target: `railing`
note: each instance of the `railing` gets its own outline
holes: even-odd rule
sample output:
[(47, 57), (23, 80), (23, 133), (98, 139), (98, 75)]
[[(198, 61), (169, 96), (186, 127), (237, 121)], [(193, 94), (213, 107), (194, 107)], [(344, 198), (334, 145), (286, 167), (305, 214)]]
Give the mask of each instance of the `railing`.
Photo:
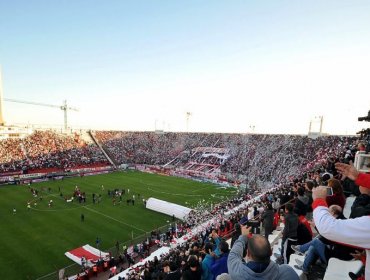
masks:
[(102, 152), (106, 158), (110, 163), (111, 164), (115, 167), (113, 168), (117, 168), (117, 166), (115, 162), (111, 157), (109, 154), (108, 156), (108, 154), (103, 147), (95, 137), (93, 134), (94, 133), (90, 130), (89, 129), (88, 134), (96, 145), (97, 145)]

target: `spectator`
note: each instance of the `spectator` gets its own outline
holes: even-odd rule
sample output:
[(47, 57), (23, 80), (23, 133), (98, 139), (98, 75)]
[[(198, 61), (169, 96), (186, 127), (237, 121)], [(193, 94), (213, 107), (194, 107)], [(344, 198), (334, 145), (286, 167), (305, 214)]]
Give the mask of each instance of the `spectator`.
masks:
[(295, 245), (297, 241), (297, 230), (299, 221), (298, 220), (298, 216), (294, 213), (293, 212), (293, 205), (290, 203), (288, 203), (285, 208), (285, 226), (283, 231), (282, 244), (282, 252), (283, 262), (286, 264), (290, 263), (289, 262), (290, 256), (292, 252), (291, 245)]
[(278, 210), (280, 207), (280, 199), (277, 197), (275, 197), (273, 203), (272, 201), (272, 206), (274, 210)]
[(352, 180), (358, 185), (360, 185), (366, 188), (370, 188), (370, 178), (369, 174), (362, 173), (358, 172), (354, 166), (348, 164), (340, 163), (336, 163), (335, 166), (340, 173)]
[(361, 217), (366, 215), (370, 215), (370, 188), (366, 188), (361, 186), (359, 188), (361, 194), (355, 199), (352, 205), (351, 210), (350, 218), (352, 218)]
[(215, 278), (219, 275), (223, 273), (228, 273), (227, 262), (228, 257), (229, 253), (229, 246), (227, 242), (225, 241), (221, 241), (218, 246), (221, 254), (220, 255), (211, 266), (211, 271)]
[(234, 231), (232, 235), (231, 244), (231, 248), (235, 242), (239, 237), (241, 234), (241, 225), (238, 223), (237, 222), (234, 226)]
[(331, 196), (327, 196), (326, 199), (328, 206), (335, 205), (339, 205), (343, 210), (345, 203), (345, 197), (343, 193), (343, 189), (341, 184), (339, 180), (335, 179), (329, 179), (328, 182), (328, 187), (331, 187), (333, 190), (333, 195)]
[(188, 269), (186, 269), (183, 271), (182, 278), (184, 280), (201, 280), (202, 273), (198, 258), (196, 255), (190, 255), (188, 259)]
[[(303, 264), (296, 266), (297, 269), (301, 269), (306, 274), (307, 274), (311, 265), (319, 257), (323, 264), (327, 264), (329, 259), (333, 256), (342, 260), (349, 260), (353, 258), (350, 254), (355, 251), (351, 248), (331, 241), (321, 236), (319, 236), (311, 241), (305, 244), (296, 246), (292, 246), (293, 250), (299, 253), (306, 253), (305, 258)], [(337, 205), (332, 205), (329, 207), (329, 211), (332, 216), (337, 219), (345, 219), (342, 213), (342, 208)]]
[(309, 204), (309, 199), (306, 195), (305, 197), (305, 191), (303, 187), (299, 187), (297, 191), (298, 195), (297, 199), (295, 204), (294, 211), (298, 216), (303, 215), (301, 216), (306, 216)]
[(313, 201), (312, 196), (312, 190), (314, 186), (314, 182), (310, 180), (307, 180), (305, 183), (305, 196), (308, 197), (308, 205), (307, 212), (306, 216), (308, 220), (312, 220), (312, 215), (313, 211), (312, 206), (311, 207)]
[[(281, 279), (298, 280), (299, 278), (293, 269), (287, 265), (279, 265), (270, 260), (271, 254), (271, 248), (268, 240), (264, 237), (259, 235), (255, 235), (248, 240), (247, 237), (249, 234), (249, 229), (245, 227), (242, 227), (242, 234), (233, 246), (228, 259), (228, 269), (231, 279), (236, 279), (240, 280), (245, 279), (267, 279), (276, 280)], [(247, 263), (243, 262), (243, 251), (248, 242), (247, 256), (249, 258)]]
[(268, 203), (266, 209), (262, 215), (263, 225), (265, 232), (265, 236), (267, 239), (269, 234), (270, 235), (271, 234), (273, 230), (274, 214), (272, 206), (270, 203)]
[(164, 272), (167, 273), (165, 277), (164, 276), (164, 280), (180, 280), (181, 278), (181, 274), (175, 262), (166, 263), (168, 264), (166, 265), (168, 266), (164, 267)]
[(205, 256), (202, 262), (202, 280), (213, 280), (214, 278), (214, 276), (211, 270), (211, 268), (215, 260), (214, 259), (216, 255), (215, 254), (213, 251), (213, 244), (211, 243), (206, 243), (205, 248), (206, 255)]

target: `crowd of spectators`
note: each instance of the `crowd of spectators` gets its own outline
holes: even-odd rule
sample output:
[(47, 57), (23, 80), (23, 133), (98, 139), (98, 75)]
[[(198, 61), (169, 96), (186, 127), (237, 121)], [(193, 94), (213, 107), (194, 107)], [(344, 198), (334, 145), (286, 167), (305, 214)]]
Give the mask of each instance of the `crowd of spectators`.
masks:
[(72, 135), (65, 135), (48, 130), (46, 131), (36, 131), (32, 134), (22, 139), (8, 139), (0, 141), (0, 172), (22, 171), (29, 170), (51, 168), (66, 169), (77, 166), (84, 166), (99, 163), (108, 163), (98, 146), (93, 143), (88, 143), (82, 139), (80, 135), (76, 133)]
[[(94, 135), (117, 164), (128, 163), (156, 165), (164, 165), (171, 162), (169, 166), (174, 168), (185, 167), (193, 159), (194, 151), (198, 147), (222, 148), (230, 153), (219, 171), (225, 174), (230, 174), (236, 178), (242, 178), (242, 181), (248, 185), (258, 182), (281, 182), (293, 177), (297, 174), (311, 170), (316, 166), (327, 164), (328, 159), (341, 152), (345, 152), (347, 147), (355, 140), (351, 137), (341, 137), (337, 136), (321, 137), (317, 139), (311, 139), (306, 136), (288, 135), (225, 134), (211, 133), (164, 133), (160, 134), (153, 132), (129, 132), (107, 131), (95, 131)], [(207, 158), (207, 163), (212, 159)]]
[[(321, 266), (327, 265), (328, 259), (332, 257), (348, 260), (354, 252), (352, 248), (327, 240), (319, 235), (315, 237), (312, 231), (311, 221), (313, 208), (311, 208), (313, 187), (325, 184), (333, 188), (335, 195), (326, 198), (326, 202), (335, 216), (342, 217), (343, 203), (345, 196), (356, 194), (356, 186), (344, 192), (343, 187), (348, 178), (344, 178), (336, 170), (334, 164), (336, 162), (353, 160), (353, 156), (356, 150), (354, 143), (342, 142), (331, 138), (332, 143), (336, 143), (338, 148), (324, 149), (330, 153), (326, 155), (320, 150), (312, 162), (306, 162), (306, 168), (304, 172), (297, 173), (287, 184), (276, 184), (276, 189), (267, 192), (257, 201), (253, 204), (235, 211), (230, 210), (261, 193), (259, 189), (248, 188), (246, 193), (240, 192), (237, 197), (214, 206), (211, 210), (207, 206), (203, 208), (199, 205), (198, 211), (193, 212), (175, 229), (170, 230), (166, 237), (168, 241), (187, 233), (191, 229), (207, 220), (211, 221), (196, 235), (161, 259), (157, 259), (142, 266), (131, 270), (125, 279), (233, 279), (232, 276), (238, 277), (239, 269), (234, 270), (236, 260), (246, 255), (234, 248), (232, 265), (225, 265), (230, 259), (229, 247), (222, 243), (222, 237), (232, 237), (231, 246), (237, 244), (241, 248), (251, 244), (265, 246), (267, 239), (258, 241), (258, 237), (248, 240), (240, 226), (254, 219), (262, 220), (263, 232), (270, 232), (278, 226), (280, 216), (278, 211), (282, 209), (286, 227), (283, 232), (283, 243), (289, 245), (288, 251), (281, 250), (283, 257), (276, 262), (288, 263), (290, 254), (301, 251), (306, 254), (305, 262), (296, 265), (296, 269), (308, 274), (310, 273), (310, 267), (321, 257), (317, 252), (317, 246), (323, 242), (328, 248), (325, 258), (321, 260)], [(261, 261), (255, 256), (250, 248), (248, 258), (252, 264), (241, 265), (249, 274), (262, 279), (273, 279), (262, 277), (264, 270), (273, 265), (267, 250), (268, 258), (262, 261), (266, 263), (260, 274), (255, 272), (255, 263), (261, 267)], [(368, 192), (364, 188), (360, 189), (361, 195), (352, 208), (352, 211), (361, 213), (368, 216), (370, 212), (366, 203)], [(298, 279), (294, 271), (286, 266), (278, 267), (274, 265), (272, 269), (280, 269), (280, 273), (289, 275), (290, 279)], [(348, 151), (351, 143), (351, 156), (348, 158)], [(248, 279), (245, 273), (242, 279)], [(290, 246), (295, 244), (302, 244), (298, 246)], [(359, 256), (364, 256), (360, 251)], [(224, 274), (225, 268), (228, 275)], [(362, 276), (360, 271), (358, 276)]]
[[(94, 135), (107, 153), (116, 164), (132, 164), (163, 165), (171, 162), (170, 167), (178, 168), (185, 167), (194, 157), (194, 152), (198, 147), (215, 148), (221, 148), (225, 151), (222, 155), (226, 159), (213, 158), (211, 153), (204, 159), (206, 163), (220, 165), (217, 171), (231, 176), (248, 185), (258, 182), (282, 182), (298, 174), (312, 169), (316, 166), (325, 164), (334, 155), (352, 143), (353, 138), (335, 136), (312, 139), (305, 136), (281, 135), (260, 135), (201, 133), (165, 133), (143, 132), (95, 131)], [(23, 139), (8, 139), (0, 141), (0, 172), (6, 172), (45, 168), (55, 168), (66, 169), (76, 166), (107, 162), (99, 147), (92, 142), (88, 143), (81, 138), (79, 134), (69, 135), (60, 134), (53, 131), (37, 131)], [(215, 170), (209, 168), (205, 170)]]
[[(245, 192), (239, 190), (236, 197), (216, 205), (200, 205), (181, 222), (164, 234), (155, 235), (160, 245), (186, 234), (197, 226), (207, 221), (211, 221), (189, 240), (165, 256), (132, 270), (126, 279), (214, 279), (219, 275), (226, 277), (229, 248), (221, 238), (225, 236), (232, 237), (232, 245), (246, 246), (247, 240), (238, 236), (243, 234), (243, 229), (240, 225), (253, 220), (263, 221), (263, 233), (267, 237), (278, 224), (282, 208), (284, 212), (286, 226), (283, 233), (283, 244), (288, 245), (283, 248), (281, 261), (285, 263), (289, 262), (289, 255), (294, 252), (307, 252), (307, 261), (303, 264), (298, 264), (298, 269), (308, 273), (314, 259), (312, 255), (320, 244), (333, 244), (323, 239), (311, 240), (313, 236), (312, 229), (308, 221), (312, 218), (312, 188), (326, 183), (334, 190), (334, 195), (326, 198), (326, 203), (339, 218), (347, 195), (359, 195), (354, 204), (353, 215), (369, 215), (368, 203), (368, 191), (360, 188), (349, 178), (341, 177), (334, 165), (341, 161), (348, 162), (353, 160), (356, 150), (354, 138), (332, 136), (313, 139), (303, 136), (281, 135), (256, 135), (201, 133), (167, 133), (98, 131), (92, 133), (107, 153), (116, 163), (162, 165), (171, 162), (171, 167), (178, 168), (187, 164), (192, 157), (193, 151), (200, 147), (220, 148), (229, 153), (222, 162), (220, 171), (224, 174), (239, 174), (248, 187)], [(49, 131), (38, 131), (23, 139), (9, 139), (0, 141), (0, 172), (47, 168), (61, 168), (66, 169), (76, 166), (107, 162), (99, 147), (92, 142), (88, 144), (79, 134), (64, 135)], [(252, 205), (241, 207), (236, 211), (230, 211), (262, 193), (263, 184), (256, 184), (257, 181), (272, 184), (276, 189), (267, 192)], [(325, 265), (332, 255), (318, 256)], [(253, 246), (263, 245), (265, 241), (255, 238)], [(126, 251), (120, 260), (130, 259), (130, 255)], [(235, 249), (233, 255), (233, 260), (242, 253)], [(253, 233), (259, 234), (259, 227), (254, 227)], [(285, 204), (293, 199), (294, 204)], [(257, 258), (251, 254), (250, 259)], [(298, 238), (306, 235), (306, 239)]]
[(21, 144), (22, 143), (21, 139), (17, 138), (15, 139), (7, 139), (0, 141), (0, 172), (7, 172), (12, 171), (21, 170), (24, 163), (26, 162), (24, 152), (22, 151)]

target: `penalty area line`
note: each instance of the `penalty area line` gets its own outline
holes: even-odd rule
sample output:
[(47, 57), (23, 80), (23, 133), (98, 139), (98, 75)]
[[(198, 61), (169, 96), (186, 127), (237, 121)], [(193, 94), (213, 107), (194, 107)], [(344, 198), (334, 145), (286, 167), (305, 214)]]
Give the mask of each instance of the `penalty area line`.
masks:
[(82, 207), (94, 213), (98, 214), (115, 221), (117, 222), (125, 225), (138, 230), (146, 233), (146, 231), (142, 229), (136, 227), (129, 224), (125, 223), (110, 216), (93, 209), (90, 208), (86, 206), (84, 206)]

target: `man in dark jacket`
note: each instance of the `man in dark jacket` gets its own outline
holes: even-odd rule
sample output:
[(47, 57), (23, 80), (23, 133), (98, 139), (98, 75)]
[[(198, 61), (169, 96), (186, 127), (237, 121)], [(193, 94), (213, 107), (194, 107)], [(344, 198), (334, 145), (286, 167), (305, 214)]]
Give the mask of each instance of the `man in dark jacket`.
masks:
[(370, 190), (369, 188), (365, 188), (360, 186), (359, 190), (361, 194), (355, 199), (352, 205), (351, 210), (350, 218), (352, 218), (361, 217), (366, 215), (370, 215)]
[(315, 185), (313, 181), (309, 180), (305, 182), (305, 196), (308, 197), (308, 207), (306, 216), (308, 220), (312, 220), (313, 216), (313, 211), (312, 206), (311, 206), (313, 201), (312, 196), (312, 190)]
[(285, 224), (283, 232), (282, 245), (282, 253), (283, 259), (285, 264), (288, 264), (290, 256), (292, 253), (291, 245), (295, 245), (297, 241), (297, 231), (299, 220), (298, 221), (298, 216), (294, 213), (293, 212), (293, 205), (290, 203), (288, 203), (285, 208)]
[(167, 273), (165, 277), (162, 279), (167, 280), (180, 280), (181, 278), (181, 274), (175, 262), (170, 262), (172, 263), (166, 263), (166, 267), (165, 265), (164, 268), (165, 273)]
[(306, 195), (305, 197), (305, 192), (304, 188), (300, 187), (299, 187), (297, 191), (298, 195), (297, 199), (295, 204), (294, 211), (298, 216), (303, 215), (301, 216), (306, 216), (308, 208), (309, 208), (309, 199)]
[(274, 214), (272, 206), (269, 202), (266, 209), (262, 215), (263, 225), (265, 232), (265, 237), (268, 238), (268, 236), (272, 233), (273, 229)]
[(201, 280), (202, 271), (201, 268), (198, 258), (196, 255), (190, 255), (188, 259), (188, 268), (183, 271), (182, 278), (184, 280)]

